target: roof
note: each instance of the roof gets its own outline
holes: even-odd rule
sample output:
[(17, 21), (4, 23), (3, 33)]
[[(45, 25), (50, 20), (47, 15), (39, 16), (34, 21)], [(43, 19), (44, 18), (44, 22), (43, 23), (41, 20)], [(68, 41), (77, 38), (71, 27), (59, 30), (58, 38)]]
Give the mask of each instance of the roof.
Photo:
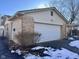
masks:
[(16, 17), (16, 15), (22, 15), (30, 13), (38, 12), (42, 11), (53, 10), (61, 17), (62, 17), (65, 22), (68, 23), (67, 19), (54, 7), (50, 7), (48, 8), (43, 8), (37, 9), (25, 10), (20, 11), (16, 12), (16, 13), (11, 19)]
[(3, 19), (4, 22), (7, 20), (9, 19), (6, 19), (12, 17), (8, 15), (4, 15), (0, 18)]
[(8, 15), (5, 15), (0, 18), (4, 19), (2, 18), (6, 17), (10, 18), (12, 16)]
[(79, 27), (79, 24), (75, 24), (71, 23), (73, 24), (69, 24), (66, 26), (71, 27)]

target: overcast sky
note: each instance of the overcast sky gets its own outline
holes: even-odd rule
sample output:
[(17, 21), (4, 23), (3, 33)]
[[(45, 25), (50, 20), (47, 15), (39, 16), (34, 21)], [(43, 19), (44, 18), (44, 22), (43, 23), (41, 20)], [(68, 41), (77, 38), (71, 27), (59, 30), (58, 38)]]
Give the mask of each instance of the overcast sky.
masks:
[(48, 1), (50, 0), (0, 0), (0, 14), (4, 15), (8, 14), (6, 15), (12, 15), (17, 11), (24, 10), (37, 8), (41, 8), (46, 7), (44, 5), (50, 2)]

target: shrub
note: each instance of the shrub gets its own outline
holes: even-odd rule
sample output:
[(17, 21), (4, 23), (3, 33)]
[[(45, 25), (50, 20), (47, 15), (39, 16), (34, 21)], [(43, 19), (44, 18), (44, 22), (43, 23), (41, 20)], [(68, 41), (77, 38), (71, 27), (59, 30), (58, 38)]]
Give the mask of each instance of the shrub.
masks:
[(34, 44), (39, 41), (39, 38), (41, 34), (37, 33), (24, 32), (23, 33), (19, 33), (15, 36), (18, 41), (22, 46), (26, 46)]

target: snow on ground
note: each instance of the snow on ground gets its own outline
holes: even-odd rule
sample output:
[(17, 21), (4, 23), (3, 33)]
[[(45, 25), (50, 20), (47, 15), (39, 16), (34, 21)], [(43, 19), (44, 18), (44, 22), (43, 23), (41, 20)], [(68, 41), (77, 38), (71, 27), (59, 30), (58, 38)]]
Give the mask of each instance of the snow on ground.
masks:
[[(46, 47), (45, 48), (45, 49), (49, 50), (47, 51), (42, 52), (51, 56), (46, 56), (42, 57), (38, 56), (40, 55), (36, 56), (30, 53), (25, 55), (24, 58), (27, 59), (79, 59), (79, 55), (68, 50), (64, 48), (60, 49), (62, 50), (57, 49), (56, 51), (52, 48), (48, 47), (50, 48)], [(38, 49), (43, 48), (45, 47), (42, 47), (38, 48), (40, 47), (36, 47), (31, 49)]]
[(21, 50), (19, 49), (15, 50), (11, 50), (11, 53), (18, 53), (16, 54), (21, 55)]
[(21, 52), (19, 48), (18, 50), (17, 48), (16, 53), (18, 53), (18, 55), (21, 55)]
[(74, 40), (76, 41), (72, 41), (70, 44), (69, 42), (69, 45), (74, 47), (79, 48), (79, 40)]
[(69, 37), (68, 40), (74, 40), (74, 38), (73, 37)]
[(34, 50), (43, 49), (44, 47), (39, 46), (37, 47), (32, 48), (32, 50)]

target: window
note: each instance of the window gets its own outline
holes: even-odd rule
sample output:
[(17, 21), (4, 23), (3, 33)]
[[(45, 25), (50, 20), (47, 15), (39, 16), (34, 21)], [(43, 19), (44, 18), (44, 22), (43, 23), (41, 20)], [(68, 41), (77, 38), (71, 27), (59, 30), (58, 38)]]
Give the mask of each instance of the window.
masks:
[(15, 28), (13, 28), (13, 31), (15, 31)]
[(53, 16), (53, 11), (51, 11), (51, 16)]

